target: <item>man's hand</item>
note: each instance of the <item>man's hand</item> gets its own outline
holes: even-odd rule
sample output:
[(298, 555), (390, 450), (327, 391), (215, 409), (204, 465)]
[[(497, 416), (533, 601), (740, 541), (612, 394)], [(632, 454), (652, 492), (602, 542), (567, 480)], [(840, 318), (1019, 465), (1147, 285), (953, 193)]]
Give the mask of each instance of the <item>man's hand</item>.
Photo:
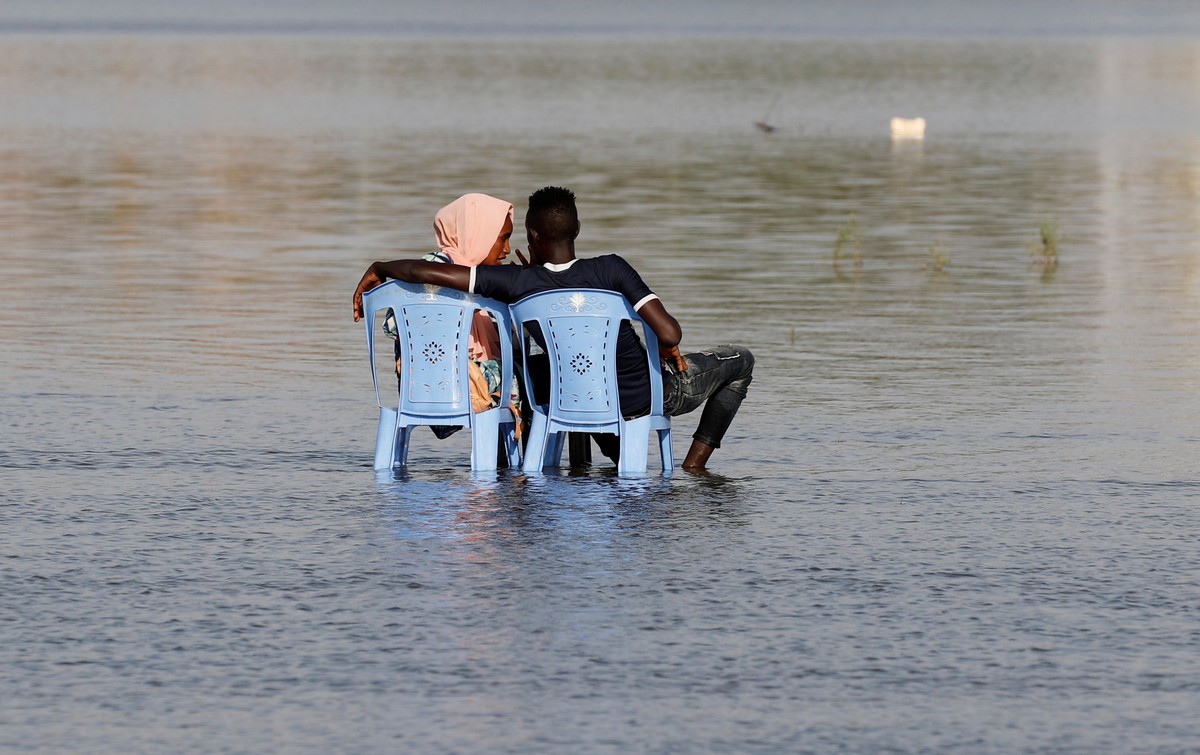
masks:
[(680, 353), (677, 345), (665, 348), (659, 347), (661, 362), (674, 364), (679, 373), (687, 371), (687, 364), (685, 359)]
[(388, 262), (376, 261), (365, 272), (356, 289), (353, 298), (353, 310), (355, 322), (363, 318), (363, 294), (391, 279), (412, 283), (446, 287), (469, 292), (471, 272), (470, 267), (453, 264), (407, 259), (401, 259)]
[(353, 295), (353, 313), (355, 322), (360, 321), (364, 315), (363, 310), (363, 294), (383, 283), (385, 279), (376, 271), (376, 263), (372, 263), (362, 277)]

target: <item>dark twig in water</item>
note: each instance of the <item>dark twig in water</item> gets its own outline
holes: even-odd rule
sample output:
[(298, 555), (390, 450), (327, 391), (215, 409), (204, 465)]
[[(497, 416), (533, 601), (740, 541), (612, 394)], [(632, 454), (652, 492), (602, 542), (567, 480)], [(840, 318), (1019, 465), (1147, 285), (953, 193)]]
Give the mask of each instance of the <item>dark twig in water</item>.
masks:
[(774, 98), (764, 114), (763, 118), (754, 124), (757, 128), (765, 133), (770, 133), (774, 131), (776, 127), (769, 123), (770, 116), (782, 93), (780, 91)]

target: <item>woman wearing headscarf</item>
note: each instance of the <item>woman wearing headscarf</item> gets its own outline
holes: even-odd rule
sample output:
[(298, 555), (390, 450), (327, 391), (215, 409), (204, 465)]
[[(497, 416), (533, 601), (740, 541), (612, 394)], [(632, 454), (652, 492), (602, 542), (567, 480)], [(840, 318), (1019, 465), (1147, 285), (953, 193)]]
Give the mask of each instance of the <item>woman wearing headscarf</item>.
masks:
[[(500, 264), (511, 252), (509, 240), (513, 231), (513, 204), (485, 194), (471, 193), (460, 197), (442, 208), (435, 215), (434, 227), (439, 250), (425, 256), (424, 260), (470, 266)], [(499, 406), (506, 393), (512, 393), (512, 387), (501, 390), (500, 345), (495, 323), (484, 312), (476, 312), (469, 341), (468, 352), (471, 362), (470, 374), (472, 409), (477, 413)], [(449, 437), (458, 427), (433, 427), (435, 434), (440, 438)], [(385, 331), (398, 339), (394, 318), (390, 312), (385, 324)], [(397, 342), (397, 370), (401, 367)]]

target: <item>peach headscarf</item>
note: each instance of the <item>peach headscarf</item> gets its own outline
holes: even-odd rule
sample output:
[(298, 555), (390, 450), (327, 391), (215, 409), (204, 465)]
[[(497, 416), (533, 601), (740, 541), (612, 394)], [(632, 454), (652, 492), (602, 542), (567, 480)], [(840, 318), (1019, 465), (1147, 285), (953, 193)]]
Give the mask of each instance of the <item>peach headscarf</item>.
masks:
[[(439, 210), (434, 218), (435, 234), (441, 251), (449, 257), (452, 263), (467, 266), (475, 266), (483, 263), (496, 241), (506, 220), (513, 220), (513, 204), (485, 194), (471, 193), (459, 198)], [(493, 322), (483, 312), (476, 312), (469, 347), (469, 354), (476, 359), (500, 359), (499, 339)]]

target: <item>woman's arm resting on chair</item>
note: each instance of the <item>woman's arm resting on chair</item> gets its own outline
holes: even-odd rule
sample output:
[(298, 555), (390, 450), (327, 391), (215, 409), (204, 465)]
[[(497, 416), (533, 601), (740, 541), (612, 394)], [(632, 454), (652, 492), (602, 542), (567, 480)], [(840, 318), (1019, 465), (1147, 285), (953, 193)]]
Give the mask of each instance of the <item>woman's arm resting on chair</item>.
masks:
[(412, 283), (439, 285), (464, 291), (468, 290), (470, 283), (470, 268), (458, 265), (429, 262), (418, 260), (396, 260), (389, 262), (375, 262), (371, 264), (360, 280), (353, 297), (354, 321), (359, 321), (363, 316), (362, 295), (390, 278)]

